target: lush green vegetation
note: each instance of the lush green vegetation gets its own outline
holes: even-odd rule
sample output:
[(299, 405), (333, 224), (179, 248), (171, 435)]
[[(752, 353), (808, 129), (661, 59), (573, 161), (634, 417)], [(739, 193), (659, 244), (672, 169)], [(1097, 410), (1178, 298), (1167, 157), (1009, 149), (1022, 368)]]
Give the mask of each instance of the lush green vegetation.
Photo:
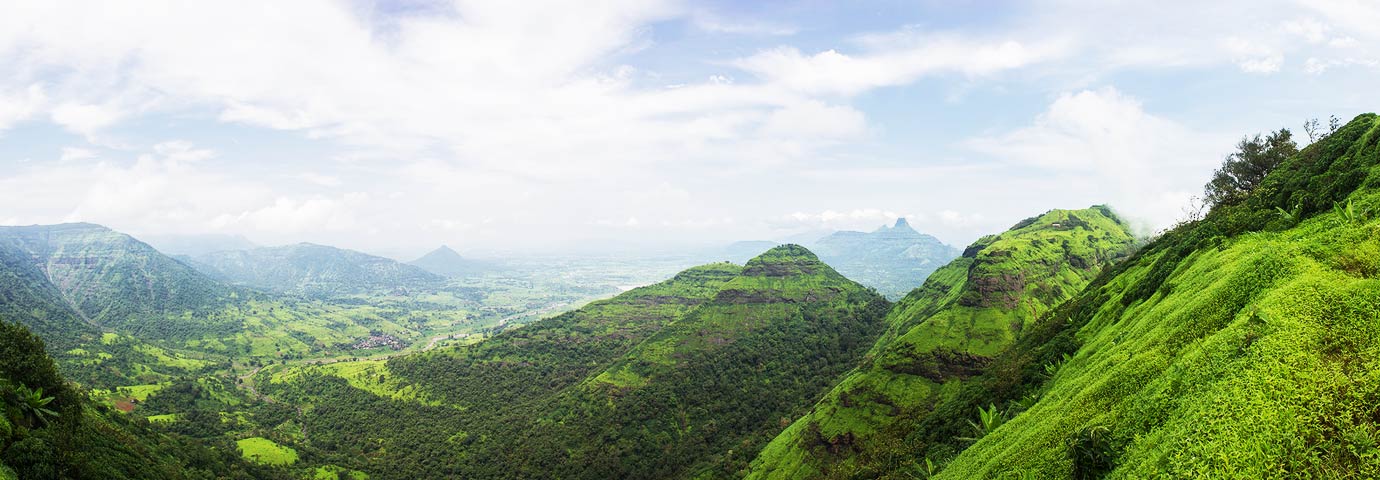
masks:
[[(508, 270), (444, 279), (398, 264), (315, 249), (307, 256), (334, 268), (260, 272), (277, 293), (227, 285), (122, 234), (85, 224), (0, 229), (0, 318), (0, 325), (0, 479), (21, 478), (873, 478), (1370, 478), (1380, 476), (1379, 377), (1380, 344), (1380, 117), (1364, 115), (1300, 151), (1286, 130), (1244, 140), (1207, 185), (1208, 214), (1188, 220), (1138, 249), (1126, 225), (1105, 207), (1051, 211), (976, 242), (894, 305), (793, 245), (776, 247), (742, 265), (714, 263), (515, 329), (553, 305), (606, 292), (575, 265), (550, 284)], [(629, 275), (617, 285), (638, 285), (645, 276)]]
[(279, 472), (255, 467), (241, 461), (222, 445), (215, 449), (180, 435), (160, 432), (141, 419), (118, 413), (92, 402), (63, 379), (51, 358), (46, 355), (44, 343), (22, 325), (0, 321), (0, 377), (0, 477), (34, 480), (66, 478), (81, 479), (129, 479), (152, 478), (181, 479), (242, 478), (287, 478)]
[(291, 465), (298, 460), (297, 452), (290, 448), (282, 446), (266, 438), (258, 437), (250, 437), (238, 440), (236, 444), (242, 456), (247, 460), (257, 463), (272, 465)]
[[(1106, 266), (1128, 255), (1135, 241), (1127, 226), (1104, 206), (1075, 211), (1055, 210), (1020, 222), (1009, 231), (980, 239), (896, 305), (887, 316), (888, 331), (873, 345), (865, 360), (809, 412), (772, 441), (754, 461), (750, 477), (793, 478), (825, 475), (874, 477), (896, 469), (895, 462), (906, 457), (889, 455), (916, 429), (915, 419), (926, 414), (937, 398), (977, 374), (1027, 327), (1082, 288)], [(981, 425), (991, 426), (996, 417), (986, 415)]]
[[(955, 415), (976, 401), (1012, 404), (1013, 419), (959, 454), (938, 476), (945, 478), (979, 478), (1017, 472), (1045, 478), (1079, 477), (1137, 478), (1151, 476), (1234, 478), (1369, 478), (1378, 475), (1374, 407), (1380, 381), (1374, 376), (1380, 303), (1379, 225), (1374, 215), (1380, 202), (1380, 120), (1365, 114), (1338, 131), (1285, 160), (1239, 202), (1218, 204), (1205, 218), (1170, 231), (1081, 294), (1004, 357), (979, 385), (953, 397), (943, 410)], [(1039, 365), (1067, 352), (1069, 359), (1048, 375), (1038, 374)], [(940, 442), (948, 420), (934, 418), (931, 440)], [(1017, 402), (1023, 395), (1039, 401)]]
[[(614, 298), (464, 347), (392, 359), (382, 370), (378, 364), (294, 368), (260, 374), (264, 389), (283, 401), (306, 406), (306, 445), (335, 464), (367, 472), (374, 478), (465, 477), (649, 478), (738, 475), (752, 454), (856, 362), (882, 328), (887, 303), (881, 296), (842, 277), (801, 247), (783, 245), (741, 266), (723, 263), (689, 269), (664, 282), (632, 290)], [(404, 399), (395, 394), (398, 385), (416, 386)], [(382, 430), (373, 427), (385, 419), (399, 428)]]

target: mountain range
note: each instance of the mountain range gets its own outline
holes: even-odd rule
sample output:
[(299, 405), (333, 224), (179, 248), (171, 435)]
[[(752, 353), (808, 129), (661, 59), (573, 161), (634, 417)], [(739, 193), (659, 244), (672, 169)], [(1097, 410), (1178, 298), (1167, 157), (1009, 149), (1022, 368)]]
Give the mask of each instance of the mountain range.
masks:
[[(426, 344), (430, 307), (453, 299), (428, 290), (448, 280), (414, 265), (311, 244), (204, 254), (180, 262), (129, 236), (90, 223), (0, 228), (0, 463), (0, 478), (766, 478), (770, 479), (1173, 478), (1380, 478), (1380, 180), (1380, 117), (1366, 113), (1297, 151), (1288, 143), (1277, 164), (1238, 164), (1256, 158), (1250, 138), (1216, 175), (1215, 187), (1238, 189), (1214, 198), (1205, 214), (1144, 240), (1107, 206), (1046, 211), (955, 251), (899, 222), (875, 232), (832, 234), (814, 246), (741, 244), (738, 249), (767, 248), (743, 263), (713, 262), (531, 324), (436, 336), (426, 348), (346, 356), (339, 346), (362, 338), (385, 342), (399, 334)], [(828, 259), (876, 282), (921, 282), (894, 303)], [(1220, 176), (1258, 174), (1247, 183)], [(389, 292), (426, 292), (398, 300)]]
[(236, 283), (277, 292), (316, 296), (404, 292), (438, 287), (445, 282), (445, 278), (417, 266), (405, 264), (386, 258), (334, 247), (307, 243), (293, 245), (215, 252), (193, 257), (193, 265), (205, 269), (206, 274), (222, 277)]

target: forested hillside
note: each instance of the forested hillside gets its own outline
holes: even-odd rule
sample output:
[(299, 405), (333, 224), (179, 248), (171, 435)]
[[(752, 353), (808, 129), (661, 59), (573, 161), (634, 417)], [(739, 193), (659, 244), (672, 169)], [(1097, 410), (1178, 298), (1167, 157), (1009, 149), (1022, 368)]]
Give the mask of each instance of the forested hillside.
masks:
[(158, 432), (144, 420), (119, 413), (90, 401), (63, 379), (52, 360), (47, 356), (43, 342), (23, 326), (0, 319), (0, 394), (0, 480), (89, 479), (258, 479), (289, 478), (282, 472), (254, 466), (241, 461), (231, 445), (219, 444), (211, 446), (176, 435)]
[[(1372, 478), (1380, 474), (1375, 405), (1380, 389), (1375, 373), (1380, 337), (1380, 221), (1380, 118), (1367, 113), (1276, 166), (1263, 163), (1270, 175), (1250, 181), (1217, 182), (1218, 201), (1206, 217), (1170, 231), (1104, 276), (1053, 315), (1045, 317), (978, 382), (949, 398), (926, 423), (929, 442), (940, 442), (960, 428), (953, 419), (988, 403), (1011, 419), (965, 449), (939, 473), (939, 478), (967, 479), (1017, 474), (1038, 478), (1143, 478), (1149, 476), (1232, 478)], [(1274, 147), (1245, 148), (1219, 171), (1218, 180), (1253, 180), (1239, 173)]]
[[(409, 478), (453, 475), (468, 478), (654, 478), (737, 475), (755, 450), (804, 409), (857, 360), (881, 329), (887, 302), (880, 296), (842, 277), (802, 247), (790, 245), (773, 249), (743, 265), (715, 264), (690, 269), (663, 283), (633, 290), (605, 301), (495, 337), (477, 345), (391, 360), (387, 365), (359, 365), (370, 373), (354, 376), (350, 367), (310, 367), (261, 373), (265, 390), (281, 399), (307, 405), (306, 426), (311, 446), (329, 451), (338, 462), (382, 478)], [(381, 430), (370, 427), (383, 418), (402, 419), (399, 429)]]
[(886, 318), (887, 332), (872, 346), (865, 360), (808, 413), (771, 442), (753, 463), (750, 478), (796, 478), (826, 476), (876, 477), (895, 468), (893, 462), (908, 455), (902, 445), (937, 399), (984, 369), (992, 357), (1016, 339), (1026, 327), (1069, 298), (1107, 266), (1129, 255), (1134, 241), (1127, 225), (1103, 206), (1081, 210), (1055, 210), (1022, 221), (1006, 232), (981, 238), (893, 307)]
[(191, 332), (210, 328), (202, 317), (238, 293), (129, 236), (98, 225), (82, 223), (23, 227), (0, 227), (0, 249), (8, 250), (7, 257), (15, 260), (10, 264), (29, 278), (36, 269), (84, 321), (99, 327), (141, 332), (145, 336), (164, 338), (186, 337)]

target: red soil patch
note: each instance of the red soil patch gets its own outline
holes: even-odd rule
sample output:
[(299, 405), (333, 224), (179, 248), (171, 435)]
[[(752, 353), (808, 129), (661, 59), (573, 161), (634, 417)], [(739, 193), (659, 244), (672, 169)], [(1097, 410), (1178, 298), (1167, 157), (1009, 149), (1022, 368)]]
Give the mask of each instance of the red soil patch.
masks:
[(133, 411), (135, 407), (134, 403), (124, 400), (119, 400), (114, 403), (114, 407), (119, 410), (127, 413)]

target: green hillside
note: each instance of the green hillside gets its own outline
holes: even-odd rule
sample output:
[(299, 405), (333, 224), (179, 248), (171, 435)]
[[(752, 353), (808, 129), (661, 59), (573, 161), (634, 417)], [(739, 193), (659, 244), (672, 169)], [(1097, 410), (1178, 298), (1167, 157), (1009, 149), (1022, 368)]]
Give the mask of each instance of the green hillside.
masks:
[(983, 370), (992, 357), (1014, 341), (1025, 327), (1077, 292), (1107, 265), (1129, 254), (1134, 240), (1126, 225), (1103, 206), (1081, 210), (1054, 210), (1021, 222), (1005, 233), (982, 238), (965, 250), (962, 256), (936, 271), (924, 284), (897, 303), (886, 317), (887, 329), (861, 364), (808, 413), (772, 441), (753, 463), (750, 478), (802, 478), (822, 476), (874, 477), (892, 468), (888, 457), (915, 428), (915, 420), (926, 413), (937, 398)]
[[(1231, 478), (1372, 478), (1380, 474), (1375, 407), (1380, 390), (1375, 364), (1380, 357), (1380, 281), (1380, 225), (1375, 218), (1380, 205), (1380, 119), (1368, 113), (1284, 162), (1241, 202), (1220, 204), (1203, 219), (1168, 232), (1073, 300), (999, 361), (999, 368), (943, 409), (957, 413), (989, 401), (1005, 409), (1017, 395), (1038, 399), (1004, 425), (966, 449), (943, 470), (939, 477), (960, 479), (1020, 475), (1042, 478), (1143, 478), (1148, 476)], [(1047, 375), (1033, 374), (1039, 364), (1066, 352), (1070, 357)]]
[(428, 331), (457, 328), (471, 322), (475, 301), (441, 293), (420, 297), (358, 298), (330, 303), (254, 291), (228, 285), (211, 278), (127, 235), (91, 223), (0, 228), (0, 315), (31, 328), (44, 338), (67, 377), (91, 388), (107, 390), (151, 385), (177, 378), (225, 371), (235, 366), (357, 350), (354, 345), (366, 338), (385, 335), (410, 343), (424, 340)]
[(323, 296), (376, 293), (408, 293), (418, 290), (434, 289), (444, 284), (444, 278), (419, 267), (355, 251), (307, 243), (293, 245), (217, 252), (196, 256), (194, 265), (208, 267), (214, 270), (205, 273), (222, 276), (233, 282), (283, 293)]
[[(394, 358), (383, 367), (355, 363), (323, 367), (309, 366), (267, 369), (258, 381), (263, 391), (295, 404), (306, 406), (303, 422), (312, 440), (304, 449), (320, 449), (323, 455), (339, 464), (370, 472), (377, 478), (408, 478), (458, 475), (469, 459), (479, 463), (483, 458), (464, 454), (469, 449), (489, 448), (485, 441), (500, 442), (535, 419), (556, 395), (602, 369), (626, 351), (714, 296), (721, 285), (737, 276), (743, 267), (721, 263), (692, 268), (654, 285), (634, 289), (610, 299), (593, 302), (583, 308), (501, 333), (477, 344)], [(414, 386), (403, 395), (394, 395), (399, 384)], [(379, 429), (376, 422), (388, 422), (396, 428)], [(374, 457), (359, 457), (366, 452)]]
[(905, 219), (901, 218), (891, 227), (884, 226), (872, 232), (841, 231), (833, 233), (818, 240), (811, 246), (824, 261), (849, 278), (876, 289), (889, 298), (898, 299), (922, 284), (930, 274), (959, 255), (959, 251), (934, 237), (915, 231)]
[[(398, 358), (362, 377), (323, 367), (306, 367), (270, 372), (264, 389), (279, 398), (309, 405), (306, 425), (311, 447), (322, 448), (340, 464), (368, 472), (375, 478), (455, 476), (466, 478), (661, 478), (738, 475), (753, 453), (851, 367), (881, 330), (886, 300), (838, 274), (802, 247), (790, 245), (773, 249), (741, 266), (724, 263), (692, 268), (660, 284), (639, 288), (566, 314), (502, 334), (472, 346)], [(419, 385), (414, 394), (398, 398), (370, 385)], [(371, 426), (384, 417), (405, 419), (397, 431), (382, 431)], [(357, 454), (373, 455), (362, 463)]]
[(526, 465), (525, 475), (554, 475), (564, 478), (658, 478), (738, 476), (756, 450), (782, 428), (784, 420), (795, 417), (853, 365), (882, 326), (881, 319), (888, 305), (879, 295), (839, 275), (803, 247), (784, 244), (747, 262), (741, 275), (724, 284), (714, 298), (647, 340), (557, 403), (530, 434), (515, 443), (517, 464)]
[(138, 331), (147, 336), (172, 337), (186, 335), (189, 330), (201, 330), (203, 321), (189, 318), (209, 311), (237, 293), (233, 290), (158, 252), (146, 244), (126, 235), (98, 225), (80, 223), (21, 227), (0, 227), (0, 249), (9, 249), (11, 258), (29, 257), (31, 265), (15, 265), (23, 272), (35, 267), (61, 295), (63, 300), (86, 322), (106, 328)]
[(0, 478), (32, 480), (59, 479), (257, 479), (288, 478), (282, 472), (259, 468), (242, 462), (223, 445), (208, 446), (179, 436), (157, 432), (149, 424), (92, 403), (63, 379), (52, 360), (46, 355), (43, 342), (21, 325), (0, 320), (0, 377)]

